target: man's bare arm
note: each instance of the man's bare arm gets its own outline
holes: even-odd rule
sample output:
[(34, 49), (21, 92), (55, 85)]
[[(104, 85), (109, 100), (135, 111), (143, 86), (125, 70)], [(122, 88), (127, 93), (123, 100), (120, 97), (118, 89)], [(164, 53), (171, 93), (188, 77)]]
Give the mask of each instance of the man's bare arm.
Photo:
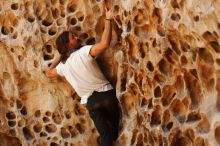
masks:
[(56, 67), (61, 61), (61, 56), (57, 57), (59, 58), (56, 58), (50, 66), (49, 69), (52, 69)]
[(61, 57), (58, 57), (58, 58), (54, 60), (54, 62), (50, 65), (49, 69), (45, 71), (46, 76), (51, 79), (56, 77), (59, 76), (59, 75), (56, 70), (55, 67), (60, 63), (61, 59)]
[(112, 28), (111, 24), (112, 14), (113, 12), (112, 11), (108, 11), (106, 14), (105, 26), (104, 31), (102, 35), (101, 41), (93, 46), (90, 51), (90, 55), (94, 57), (98, 56), (100, 54), (107, 49), (110, 45), (111, 38), (112, 34)]

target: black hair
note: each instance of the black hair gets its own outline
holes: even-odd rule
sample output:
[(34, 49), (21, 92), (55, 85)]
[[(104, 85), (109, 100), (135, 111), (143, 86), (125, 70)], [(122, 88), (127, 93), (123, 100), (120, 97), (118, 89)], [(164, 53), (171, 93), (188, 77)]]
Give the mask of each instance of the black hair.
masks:
[[(65, 63), (68, 58), (72, 52), (71, 53), (70, 49), (67, 48), (67, 44), (69, 43), (69, 37), (70, 33), (69, 31), (65, 31), (61, 33), (56, 40), (56, 44), (57, 48), (58, 51), (61, 56), (61, 62), (64, 63)], [(77, 41), (79, 44), (77, 48), (73, 48), (76, 50), (77, 50), (81, 47), (80, 40), (77, 40)]]
[(61, 55), (61, 59), (62, 63), (65, 63), (67, 59), (69, 56), (70, 55), (68, 50), (69, 50), (66, 45), (67, 45), (68, 42), (69, 44), (69, 33), (68, 31), (64, 31), (64, 32), (60, 34), (56, 40), (56, 43), (57, 49), (60, 55)]

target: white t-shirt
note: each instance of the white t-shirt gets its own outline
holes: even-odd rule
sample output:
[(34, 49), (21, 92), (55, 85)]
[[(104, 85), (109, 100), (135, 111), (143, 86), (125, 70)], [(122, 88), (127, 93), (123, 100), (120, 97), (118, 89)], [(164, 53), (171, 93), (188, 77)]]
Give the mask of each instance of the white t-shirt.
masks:
[(89, 54), (90, 50), (92, 47), (92, 45), (87, 45), (72, 53), (64, 65), (61, 61), (56, 67), (56, 70), (59, 75), (65, 77), (66, 79), (72, 86), (75, 90), (77, 94), (81, 97), (81, 102), (79, 103), (83, 104), (87, 103), (87, 101), (90, 95), (95, 91), (99, 91), (99, 92), (108, 90), (113, 89), (113, 88), (110, 83), (106, 79), (100, 69), (95, 59)]

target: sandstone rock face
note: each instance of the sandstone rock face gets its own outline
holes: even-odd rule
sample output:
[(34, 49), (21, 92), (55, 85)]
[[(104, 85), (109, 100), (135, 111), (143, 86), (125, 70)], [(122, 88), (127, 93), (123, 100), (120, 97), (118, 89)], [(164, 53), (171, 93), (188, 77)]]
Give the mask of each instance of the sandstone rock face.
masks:
[(62, 31), (67, 30), (74, 32), (80, 39), (83, 45), (92, 44), (99, 41), (103, 30), (105, 16), (104, 11), (106, 7), (114, 9), (113, 33), (111, 47), (97, 59), (105, 75), (117, 89), (117, 96), (123, 109), (120, 134), (116, 145), (123, 146), (135, 145), (140, 146), (213, 146), (220, 145), (220, 44), (220, 15), (220, 0), (117, 0), (77, 0), (0, 0), (0, 118), (0, 146), (7, 146), (98, 146), (99, 136), (89, 116), (85, 106), (79, 104), (80, 99), (65, 79), (60, 78), (49, 81), (45, 76), (43, 72), (53, 61), (58, 55), (55, 45), (56, 38)]

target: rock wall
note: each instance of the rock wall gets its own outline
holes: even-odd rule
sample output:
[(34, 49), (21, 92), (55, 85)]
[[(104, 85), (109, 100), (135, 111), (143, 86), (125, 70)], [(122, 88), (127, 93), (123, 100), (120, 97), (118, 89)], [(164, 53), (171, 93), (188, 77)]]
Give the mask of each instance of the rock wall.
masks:
[(82, 44), (93, 44), (99, 41), (104, 27), (104, 7), (114, 8), (113, 34), (110, 48), (97, 59), (106, 76), (117, 89), (117, 97), (120, 101), (123, 112), (122, 117), (120, 135), (117, 142), (119, 146), (198, 146), (213, 146), (220, 145), (220, 44), (220, 15), (220, 0), (108, 0), (21, 0), (0, 0), (0, 7), (0, 112), (0, 146), (97, 146), (99, 136), (89, 116), (85, 106), (79, 104), (80, 99), (69, 84), (62, 78), (48, 80), (43, 72), (53, 61), (58, 55), (54, 42), (56, 38), (62, 31), (67, 30), (74, 32), (81, 40)]

